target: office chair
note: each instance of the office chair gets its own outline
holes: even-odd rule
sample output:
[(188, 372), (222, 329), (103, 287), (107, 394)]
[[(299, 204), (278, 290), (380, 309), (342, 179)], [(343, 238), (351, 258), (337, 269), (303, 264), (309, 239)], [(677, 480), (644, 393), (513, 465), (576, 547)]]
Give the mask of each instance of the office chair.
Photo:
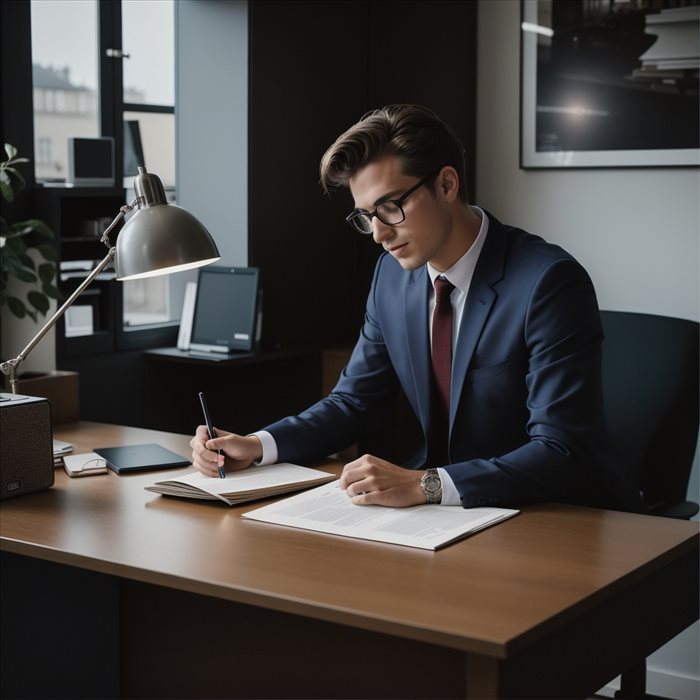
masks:
[[(610, 431), (621, 456), (628, 458), (649, 514), (689, 520), (698, 512), (698, 504), (687, 500), (688, 483), (698, 439), (699, 400), (699, 324), (693, 321), (638, 313), (602, 311), (601, 315), (605, 337), (602, 348), (602, 366), (605, 410)], [(646, 698), (646, 660), (621, 674), (621, 684), (615, 698)]]

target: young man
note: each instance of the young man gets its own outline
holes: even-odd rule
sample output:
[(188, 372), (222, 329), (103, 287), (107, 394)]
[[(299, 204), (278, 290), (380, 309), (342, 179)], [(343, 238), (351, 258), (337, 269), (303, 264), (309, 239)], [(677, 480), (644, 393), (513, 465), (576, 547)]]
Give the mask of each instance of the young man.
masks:
[(607, 453), (608, 438), (603, 420), (600, 360), (602, 332), (594, 289), (584, 269), (565, 251), (517, 228), (501, 224), (493, 215), (467, 203), (463, 147), (451, 129), (426, 107), (393, 104), (369, 114), (338, 138), (321, 159), (321, 180), (326, 190), (348, 186), (356, 204), (347, 221), (382, 246), (368, 299), (364, 325), (349, 362), (332, 393), (300, 415), (284, 419), (248, 437), (220, 431), (218, 439), (208, 440), (205, 426), (199, 426), (192, 442), (194, 467), (214, 478), (221, 463), (229, 470), (245, 468), (255, 462), (302, 461), (327, 455), (356, 442), (369, 426), (381, 424), (385, 402), (402, 387), (423, 429), (423, 447), (404, 467), (370, 454), (345, 465), (340, 483), (354, 503), (408, 506), (427, 502), (468, 507), (483, 505), (515, 505), (539, 501), (561, 501), (611, 507), (623, 506), (625, 484)]

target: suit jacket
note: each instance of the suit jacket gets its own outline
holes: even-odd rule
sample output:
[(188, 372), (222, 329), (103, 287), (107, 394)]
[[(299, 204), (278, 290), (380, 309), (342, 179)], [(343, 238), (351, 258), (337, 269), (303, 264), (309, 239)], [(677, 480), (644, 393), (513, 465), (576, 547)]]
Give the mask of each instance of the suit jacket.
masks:
[[(464, 507), (483, 505), (512, 505), (551, 500), (628, 509), (634, 498), (612, 455), (603, 416), (600, 356), (602, 329), (592, 281), (579, 263), (562, 249), (524, 231), (502, 224), (487, 212), (490, 224), (465, 303), (459, 335), (453, 353), (448, 471), (458, 490)], [(266, 428), (276, 440), (282, 462), (318, 458), (357, 442), (368, 429), (382, 423), (388, 401), (401, 386), (423, 430), (422, 447), (406, 466), (413, 468), (446, 466), (426, 463), (431, 432), (431, 380), (428, 317), (430, 280), (425, 267), (405, 272), (391, 255), (382, 254), (377, 262), (360, 337), (334, 391), (330, 395), (298, 416), (287, 418)]]

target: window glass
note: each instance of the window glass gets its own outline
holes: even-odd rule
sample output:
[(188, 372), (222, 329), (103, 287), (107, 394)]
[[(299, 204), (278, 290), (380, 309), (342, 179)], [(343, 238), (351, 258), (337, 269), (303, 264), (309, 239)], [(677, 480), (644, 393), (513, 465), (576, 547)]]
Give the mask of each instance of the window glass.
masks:
[(67, 145), (69, 137), (99, 137), (98, 101), (97, 0), (31, 0), (32, 47), (35, 151), (40, 156), (35, 159), (35, 175), (37, 180), (64, 180), (67, 175), (68, 152)]
[(122, 25), (123, 51), (130, 56), (123, 63), (124, 103), (174, 106), (174, 0), (122, 0)]

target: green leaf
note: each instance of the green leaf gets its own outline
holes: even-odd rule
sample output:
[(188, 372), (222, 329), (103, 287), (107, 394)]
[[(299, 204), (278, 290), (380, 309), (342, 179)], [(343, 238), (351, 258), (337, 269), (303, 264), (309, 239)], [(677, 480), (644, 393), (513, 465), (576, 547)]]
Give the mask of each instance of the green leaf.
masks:
[(13, 225), (13, 228), (20, 230), (24, 233), (33, 232), (43, 237), (52, 239), (55, 237), (53, 231), (43, 221), (36, 219), (29, 219), (24, 221), (18, 222)]
[(6, 247), (13, 251), (17, 254), (23, 253), (27, 250), (27, 246), (23, 239), (16, 234), (12, 234), (6, 238)]
[[(19, 182), (18, 189), (22, 189), (26, 186), (26, 182), (24, 178), (21, 174), (16, 168), (12, 167), (7, 167), (6, 170), (14, 175)], [(27, 161), (27, 159), (18, 159), (13, 162), (20, 162)]]
[(32, 270), (36, 270), (36, 265), (32, 257), (26, 254), (27, 253), (23, 253), (17, 256), (19, 261), (24, 267)]
[(42, 292), (52, 299), (58, 300), (62, 298), (62, 296), (60, 292), (56, 286), (52, 284), (48, 283), (42, 283)]
[(8, 159), (10, 160), (15, 157), (17, 153), (17, 148), (12, 145), (8, 143), (4, 144), (5, 151), (8, 155)]
[(37, 249), (44, 259), (48, 261), (57, 261), (57, 254), (56, 250), (54, 246), (50, 244), (44, 244), (37, 246)]
[(8, 202), (12, 202), (14, 198), (14, 194), (13, 189), (9, 181), (9, 177), (4, 171), (0, 171), (0, 192), (3, 198)]
[(12, 296), (7, 296), (7, 303), (8, 307), (12, 314), (18, 318), (24, 318), (27, 314), (27, 310), (24, 304), (21, 300), (17, 298)]
[(28, 291), (27, 298), (29, 302), (37, 311), (43, 315), (45, 315), (49, 309), (49, 300), (45, 295), (35, 290)]
[(33, 271), (21, 266), (15, 266), (11, 269), (15, 277), (24, 282), (32, 283), (36, 283), (38, 280), (36, 275)]
[(54, 279), (56, 268), (52, 263), (41, 263), (38, 268), (38, 273), (40, 280), (44, 283), (50, 283)]

